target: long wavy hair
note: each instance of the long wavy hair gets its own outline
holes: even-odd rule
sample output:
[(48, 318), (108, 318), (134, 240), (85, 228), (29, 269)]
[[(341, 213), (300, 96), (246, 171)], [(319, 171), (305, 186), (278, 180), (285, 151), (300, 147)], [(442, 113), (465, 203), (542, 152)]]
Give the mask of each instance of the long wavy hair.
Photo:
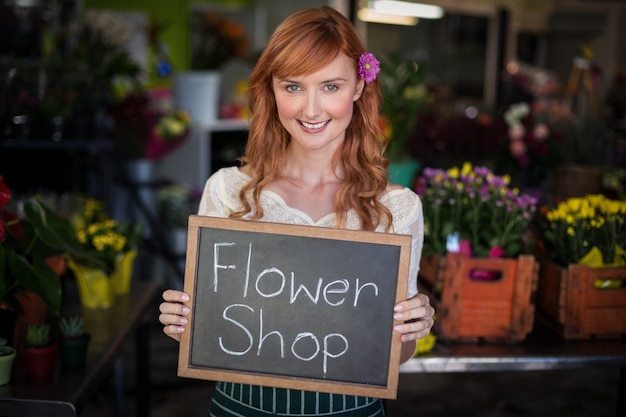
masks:
[[(279, 120), (272, 82), (274, 76), (281, 78), (312, 74), (329, 64), (340, 52), (353, 59), (355, 72), (359, 57), (366, 51), (364, 43), (350, 21), (332, 7), (322, 7), (318, 9), (307, 9), (294, 13), (279, 25), (269, 41), (251, 74), (248, 98), (251, 114), (249, 135), (244, 155), (240, 160), (243, 165), (250, 165), (251, 180), (241, 190), (242, 209), (233, 213), (231, 217), (240, 218), (249, 214), (252, 219), (260, 219), (263, 215), (260, 198), (263, 187), (282, 176), (282, 168), (290, 140), (290, 136)], [(338, 227), (345, 227), (346, 212), (352, 208), (360, 218), (362, 230), (374, 230), (381, 224), (390, 230), (392, 218), (390, 211), (378, 200), (385, 191), (388, 180), (387, 172), (388, 160), (383, 156), (384, 146), (379, 120), (381, 93), (377, 80), (365, 85), (361, 96), (354, 104), (353, 117), (346, 131), (343, 145), (334, 157), (334, 164), (343, 164), (345, 177), (335, 197), (335, 209)]]

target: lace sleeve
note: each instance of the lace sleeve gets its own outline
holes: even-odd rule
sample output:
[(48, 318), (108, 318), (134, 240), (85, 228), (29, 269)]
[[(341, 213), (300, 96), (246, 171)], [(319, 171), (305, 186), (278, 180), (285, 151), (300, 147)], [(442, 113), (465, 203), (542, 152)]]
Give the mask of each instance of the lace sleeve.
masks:
[(240, 172), (237, 167), (231, 167), (227, 168), (223, 168), (212, 174), (206, 182), (204, 188), (199, 205), (198, 214), (202, 215), (218, 217), (227, 217), (239, 207), (239, 191), (246, 181), (245, 175)]
[(408, 289), (407, 290), (407, 298), (410, 298), (417, 294), (417, 281), (423, 245), (423, 219), (421, 201), (418, 199), (414, 216), (408, 224), (407, 227), (406, 233), (412, 236), (411, 259), (410, 263)]
[(424, 237), (424, 227), (422, 205), (418, 195), (406, 188), (405, 189), (388, 194), (389, 199), (386, 203), (391, 211), (394, 218), (394, 229), (396, 233), (412, 235), (411, 257), (409, 269), (409, 276), (407, 292), (407, 298), (410, 298), (417, 294), (417, 278), (418, 276)]

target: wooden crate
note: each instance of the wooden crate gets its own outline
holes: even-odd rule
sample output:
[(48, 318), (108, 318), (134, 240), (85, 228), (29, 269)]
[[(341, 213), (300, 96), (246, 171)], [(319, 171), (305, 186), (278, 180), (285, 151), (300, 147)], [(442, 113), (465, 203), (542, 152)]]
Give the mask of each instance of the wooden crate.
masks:
[[(598, 338), (626, 338), (626, 268), (590, 268), (584, 265), (573, 264), (565, 268), (551, 262), (542, 262), (540, 268), (536, 302), (538, 320), (564, 339), (572, 340)], [(600, 289), (593, 285), (597, 280), (604, 280), (621, 281), (621, 287)]]
[[(454, 341), (479, 342), (477, 341), (518, 342), (524, 340), (533, 327), (534, 319), (534, 294), (537, 287), (538, 264), (533, 256), (525, 255), (511, 259), (470, 258), (457, 254), (449, 254), (445, 257), (436, 255), (423, 258), (420, 267), (420, 288), (429, 294), (436, 309), (435, 331), (440, 339)], [(473, 278), (473, 271), (489, 271), (499, 277), (493, 280), (484, 280)]]

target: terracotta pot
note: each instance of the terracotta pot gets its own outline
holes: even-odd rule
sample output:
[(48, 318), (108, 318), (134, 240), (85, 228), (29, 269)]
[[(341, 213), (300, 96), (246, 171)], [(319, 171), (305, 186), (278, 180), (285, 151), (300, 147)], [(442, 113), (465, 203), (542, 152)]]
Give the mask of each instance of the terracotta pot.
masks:
[(43, 347), (30, 347), (25, 350), (23, 356), (27, 374), (33, 377), (46, 377), (52, 374), (54, 367), (56, 356), (56, 352), (58, 348), (56, 344), (55, 344)]
[(15, 332), (15, 337), (13, 346), (20, 352), (24, 346), (28, 326), (45, 322), (48, 310), (46, 305), (42, 299), (36, 294), (28, 291), (17, 294), (16, 297), (22, 308), (24, 314), (18, 314)]

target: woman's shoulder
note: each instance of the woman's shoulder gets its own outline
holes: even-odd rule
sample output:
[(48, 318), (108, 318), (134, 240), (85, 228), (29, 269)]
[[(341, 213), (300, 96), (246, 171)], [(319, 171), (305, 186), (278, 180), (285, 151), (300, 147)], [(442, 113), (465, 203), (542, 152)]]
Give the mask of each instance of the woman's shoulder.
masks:
[(394, 230), (403, 230), (411, 223), (419, 219), (422, 213), (422, 207), (420, 198), (412, 189), (398, 185), (393, 184), (387, 187), (386, 193), (382, 196), (380, 200), (390, 211), (393, 217)]
[(238, 209), (240, 205), (239, 194), (240, 191), (248, 181), (249, 177), (236, 166), (219, 169), (210, 176), (206, 182), (200, 204), (199, 210), (199, 214), (212, 215), (225, 217), (229, 213)]
[(250, 178), (242, 169), (237, 166), (232, 166), (219, 169), (211, 175), (207, 181), (210, 184), (220, 184), (221, 187), (234, 188), (240, 188), (248, 182)]

